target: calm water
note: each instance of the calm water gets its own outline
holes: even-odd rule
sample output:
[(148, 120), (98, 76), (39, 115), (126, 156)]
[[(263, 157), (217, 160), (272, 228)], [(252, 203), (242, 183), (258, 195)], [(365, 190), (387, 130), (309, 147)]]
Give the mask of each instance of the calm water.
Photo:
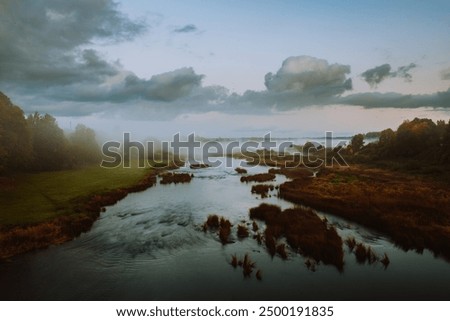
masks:
[[(390, 256), (391, 263), (386, 270), (380, 263), (373, 265), (359, 265), (345, 246), (345, 266), (342, 274), (333, 266), (318, 265), (316, 272), (309, 271), (304, 264), (305, 258), (292, 253), (286, 262), (277, 257), (271, 258), (263, 248), (250, 238), (223, 246), (214, 234), (202, 232), (200, 226), (209, 214), (215, 213), (227, 217), (235, 224), (248, 219), (248, 209), (264, 202), (276, 204), (283, 208), (294, 207), (292, 203), (277, 198), (274, 191), (273, 196), (263, 200), (250, 193), (251, 184), (240, 183), (240, 176), (232, 169), (239, 165), (239, 160), (232, 160), (233, 166), (195, 170), (184, 168), (177, 171), (193, 172), (195, 176), (190, 184), (157, 185), (143, 192), (131, 194), (115, 205), (108, 208), (90, 231), (72, 242), (15, 258), (11, 261), (0, 263), (0, 299), (39, 300), (174, 300), (182, 299), (195, 300), (276, 300), (415, 299), (450, 299), (450, 264), (426, 251), (422, 254), (399, 250), (385, 237), (347, 221), (322, 213), (344, 238), (351, 235), (369, 245), (380, 255), (385, 252)], [(231, 255), (235, 253), (242, 257), (247, 252), (263, 273), (262, 282), (254, 277), (244, 280), (241, 269), (233, 269), (229, 263)], [(249, 173), (266, 172), (267, 167), (250, 168)], [(283, 182), (285, 178), (279, 175), (276, 184)]]

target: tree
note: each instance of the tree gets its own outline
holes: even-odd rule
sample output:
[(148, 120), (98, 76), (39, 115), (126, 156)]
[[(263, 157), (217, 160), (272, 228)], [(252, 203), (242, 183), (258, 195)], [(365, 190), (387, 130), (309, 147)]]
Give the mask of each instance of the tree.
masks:
[(74, 163), (83, 165), (84, 164), (99, 162), (101, 158), (99, 145), (97, 144), (94, 130), (91, 129), (79, 123), (76, 127), (75, 132), (69, 136), (70, 148), (71, 155)]
[(11, 170), (18, 170), (26, 168), (29, 164), (31, 160), (31, 142), (30, 133), (22, 110), (18, 107), (12, 104), (9, 98), (0, 92), (0, 172), (5, 172)]
[(403, 157), (416, 157), (420, 155), (425, 155), (428, 159), (440, 147), (440, 141), (439, 132), (435, 123), (430, 119), (422, 119), (416, 118), (411, 121), (406, 121), (401, 124), (397, 130), (396, 137), (396, 146), (395, 146), (397, 155)]
[(389, 128), (382, 131), (381, 131), (377, 147), (378, 151), (377, 152), (379, 157), (390, 156), (394, 155), (395, 153), (395, 143), (396, 135), (394, 131)]
[(36, 112), (36, 113), (28, 115), (27, 122), (31, 132), (33, 152), (33, 165), (32, 169), (37, 170), (57, 170), (69, 167), (71, 166), (67, 140), (62, 130), (57, 124), (55, 118), (48, 114), (42, 115)]
[(353, 153), (356, 153), (360, 151), (364, 144), (364, 135), (362, 134), (358, 134), (354, 136), (353, 136), (351, 140), (351, 146)]

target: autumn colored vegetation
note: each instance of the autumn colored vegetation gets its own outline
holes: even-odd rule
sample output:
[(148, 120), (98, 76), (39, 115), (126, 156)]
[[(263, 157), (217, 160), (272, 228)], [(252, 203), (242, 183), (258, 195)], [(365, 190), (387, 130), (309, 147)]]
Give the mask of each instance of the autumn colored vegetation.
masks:
[(325, 170), (318, 178), (295, 179), (280, 186), (280, 197), (291, 201), (346, 218), (385, 233), (397, 244), (406, 250), (413, 249), (420, 251), (426, 248), (431, 250), (436, 254), (450, 259), (450, 191), (447, 186), (423, 177), (409, 175), (402, 173), (353, 165), (347, 168), (333, 168)]
[(266, 198), (268, 195), (269, 191), (273, 191), (274, 189), (274, 185), (270, 184), (256, 184), (258, 185), (253, 185), (251, 189), (251, 193), (261, 195), (262, 198)]
[(317, 216), (314, 211), (301, 208), (293, 208), (282, 211), (278, 206), (263, 203), (258, 207), (250, 209), (249, 214), (251, 219), (257, 219), (265, 222), (266, 228), (264, 234), (267, 251), (273, 256), (277, 253), (283, 258), (287, 258), (286, 247), (277, 243), (283, 236), (294, 252), (298, 252), (305, 256), (311, 257), (318, 261), (336, 266), (338, 270), (342, 270), (344, 265), (343, 256), (342, 241), (334, 228), (329, 226)]
[(231, 229), (232, 225), (230, 221), (224, 217), (220, 217), (215, 214), (211, 214), (213, 215), (209, 215), (203, 225), (203, 231), (206, 232), (209, 230), (215, 232), (217, 232), (220, 240), (223, 245), (224, 245), (230, 242)]
[(174, 184), (181, 183), (189, 183), (192, 179), (192, 178), (191, 174), (185, 173), (179, 173), (165, 172), (159, 176), (163, 177), (160, 179), (160, 184), (167, 184), (176, 183)]
[(269, 173), (259, 173), (259, 174), (244, 176), (243, 175), (240, 179), (241, 182), (263, 182), (275, 180), (276, 177), (275, 174)]

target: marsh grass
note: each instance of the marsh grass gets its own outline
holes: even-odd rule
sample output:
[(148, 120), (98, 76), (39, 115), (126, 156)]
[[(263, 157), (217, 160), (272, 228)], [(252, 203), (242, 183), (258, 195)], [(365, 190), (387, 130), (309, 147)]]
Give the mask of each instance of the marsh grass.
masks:
[(235, 171), (240, 174), (246, 174), (247, 172), (247, 170), (243, 168), (239, 167), (238, 167), (234, 169), (236, 170)]
[[(277, 253), (277, 240), (284, 237), (289, 245), (294, 251), (315, 259), (324, 263), (334, 265), (337, 269), (341, 271), (344, 265), (343, 258), (342, 240), (339, 236), (334, 228), (329, 226), (318, 217), (316, 213), (311, 210), (300, 208), (293, 208), (282, 211), (280, 207), (263, 203), (257, 207), (249, 210), (250, 219), (258, 219), (266, 222), (266, 229), (264, 233), (265, 244), (267, 250), (272, 257)], [(286, 256), (281, 251), (280, 256)]]
[(269, 173), (261, 173), (257, 174), (245, 176), (242, 176), (240, 179), (241, 182), (262, 182), (271, 181), (275, 180), (276, 177), (275, 174)]
[(237, 228), (237, 234), (238, 238), (246, 238), (250, 235), (249, 234), (247, 227), (244, 225), (239, 224)]
[(413, 249), (419, 252), (426, 248), (450, 261), (450, 189), (440, 183), (422, 177), (407, 175), (403, 173), (362, 167), (355, 165), (345, 169), (327, 169), (321, 176), (314, 179), (304, 179), (298, 178), (280, 185), (280, 197), (298, 204), (310, 206), (316, 209), (338, 215), (386, 234), (396, 244), (405, 250)]
[(244, 257), (242, 266), (243, 270), (243, 273), (244, 277), (250, 277), (253, 270), (256, 265), (255, 262), (253, 262), (248, 254), (246, 253)]
[(259, 228), (258, 224), (254, 221), (252, 223), (252, 228), (253, 232), (257, 232), (259, 229)]
[[(363, 264), (364, 264), (367, 260), (368, 264), (373, 264), (381, 260), (379, 258), (378, 256), (373, 250), (370, 246), (367, 246), (362, 243), (356, 243), (355, 246), (354, 250), (354, 254), (358, 263)], [(385, 253), (385, 257), (388, 261), (387, 255)], [(386, 269), (387, 265), (383, 263)]]
[(286, 249), (286, 245), (283, 243), (276, 245), (276, 252), (283, 260), (287, 260), (288, 259), (288, 255)]
[(176, 183), (174, 184), (181, 183), (189, 183), (192, 179), (192, 175), (191, 175), (187, 173), (177, 173), (167, 172), (163, 174), (161, 174), (162, 179), (160, 180), (160, 184), (167, 184)]
[(356, 245), (356, 241), (354, 237), (348, 237), (345, 241), (345, 243), (348, 247), (350, 251), (350, 252), (354, 252), (353, 251)]
[(208, 216), (206, 221), (203, 224), (203, 231), (206, 232), (210, 230), (217, 232), (220, 240), (223, 245), (230, 243), (231, 228), (232, 226), (231, 222), (223, 217), (219, 217), (217, 214), (213, 214)]
[(266, 198), (268, 195), (269, 191), (273, 191), (274, 189), (274, 185), (270, 184), (258, 184), (252, 186), (251, 191), (252, 194), (257, 194), (261, 196), (261, 198)]
[(390, 263), (390, 261), (386, 253), (385, 252), (383, 257), (380, 261), (383, 265), (385, 269), (387, 268)]
[(317, 271), (316, 270), (317, 262), (313, 259), (308, 258), (308, 259), (305, 260), (305, 265), (307, 268), (309, 270), (313, 272)]
[[(235, 268), (240, 267), (242, 268), (244, 278), (250, 278), (252, 273), (256, 266), (256, 263), (252, 261), (248, 253), (246, 253), (243, 258), (239, 259), (236, 254), (232, 255), (230, 264)], [(262, 278), (262, 274), (260, 270), (258, 270), (256, 274), (256, 278), (259, 280), (263, 279)]]
[(236, 254), (234, 256), (233, 254), (231, 260), (230, 264), (235, 268), (237, 268), (238, 264), (238, 260)]

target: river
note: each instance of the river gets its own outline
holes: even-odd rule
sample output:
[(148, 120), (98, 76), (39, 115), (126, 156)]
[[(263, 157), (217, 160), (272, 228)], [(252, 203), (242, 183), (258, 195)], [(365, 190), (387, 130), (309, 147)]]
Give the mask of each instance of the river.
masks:
[[(386, 268), (380, 263), (370, 265), (357, 263), (355, 257), (344, 244), (345, 264), (342, 273), (332, 266), (319, 264), (315, 272), (308, 269), (302, 256), (291, 251), (288, 260), (284, 261), (276, 255), (273, 259), (252, 237), (239, 241), (234, 232), (233, 243), (223, 246), (214, 233), (202, 231), (201, 226), (209, 214), (215, 213), (226, 217), (235, 225), (242, 221), (249, 221), (248, 210), (264, 202), (278, 205), (284, 209), (295, 205), (277, 197), (275, 189), (269, 198), (263, 199), (250, 192), (251, 184), (240, 182), (240, 175), (234, 171), (241, 160), (227, 159), (230, 164), (217, 167), (192, 170), (186, 167), (175, 171), (194, 173), (191, 183), (164, 185), (158, 184), (142, 192), (131, 194), (113, 206), (108, 207), (89, 232), (70, 242), (17, 257), (7, 262), (0, 263), (0, 299), (5, 300), (343, 300), (450, 299), (450, 264), (427, 251), (420, 254), (413, 251), (404, 252), (389, 241), (388, 237), (326, 213), (317, 213), (333, 224), (343, 239), (352, 236), (370, 246), (379, 256), (387, 252), (391, 264)], [(242, 257), (247, 252), (262, 272), (262, 280), (244, 277), (241, 269), (235, 269), (229, 264), (232, 253)], [(257, 166), (248, 169), (250, 173), (267, 172), (268, 168)], [(284, 182), (287, 178), (277, 175), (275, 185)]]

